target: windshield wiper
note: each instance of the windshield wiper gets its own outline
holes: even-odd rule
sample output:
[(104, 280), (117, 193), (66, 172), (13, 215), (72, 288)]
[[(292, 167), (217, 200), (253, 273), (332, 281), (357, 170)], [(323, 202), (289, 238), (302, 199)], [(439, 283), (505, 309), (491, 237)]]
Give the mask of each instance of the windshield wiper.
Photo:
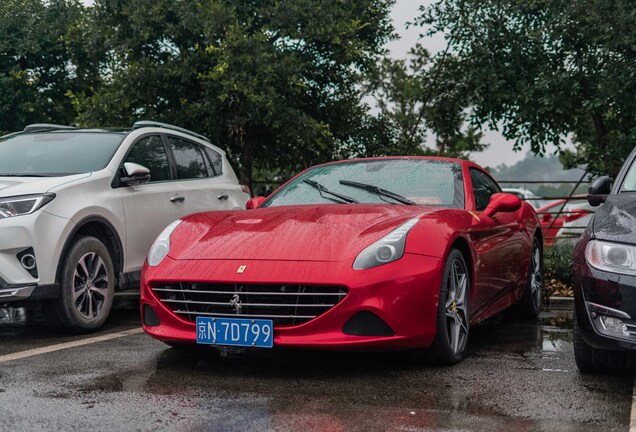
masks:
[(373, 192), (381, 196), (385, 196), (406, 205), (416, 205), (416, 203), (408, 199), (403, 196), (398, 194), (381, 188), (373, 185), (347, 180), (340, 180), (339, 183), (345, 185)]
[(350, 203), (358, 203), (358, 201), (348, 196), (331, 191), (321, 184), (313, 180), (308, 179), (304, 179), (303, 182), (307, 183), (317, 189), (324, 198), (328, 199), (321, 194), (325, 193), (336, 197), (345, 202)]

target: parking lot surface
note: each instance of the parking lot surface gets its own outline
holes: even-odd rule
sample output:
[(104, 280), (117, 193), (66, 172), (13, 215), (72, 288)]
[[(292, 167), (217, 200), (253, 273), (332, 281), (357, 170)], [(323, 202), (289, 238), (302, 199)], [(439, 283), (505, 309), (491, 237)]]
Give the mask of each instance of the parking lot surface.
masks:
[(217, 431), (269, 430), (280, 431), (348, 431), (352, 430), (457, 431), (481, 430), (498, 431), (629, 431), (633, 381), (633, 374), (596, 376), (581, 375), (576, 369), (572, 349), (572, 308), (567, 306), (544, 311), (538, 321), (523, 321), (510, 314), (473, 328), (467, 359), (454, 367), (435, 367), (408, 353), (339, 353), (275, 350), (225, 352), (218, 358), (210, 350), (178, 351), (139, 332), (139, 317), (135, 310), (116, 310), (105, 329), (97, 334), (70, 337), (58, 334), (21, 309), (0, 309), (0, 431), (55, 431), (59, 430), (124, 431), (132, 430)]

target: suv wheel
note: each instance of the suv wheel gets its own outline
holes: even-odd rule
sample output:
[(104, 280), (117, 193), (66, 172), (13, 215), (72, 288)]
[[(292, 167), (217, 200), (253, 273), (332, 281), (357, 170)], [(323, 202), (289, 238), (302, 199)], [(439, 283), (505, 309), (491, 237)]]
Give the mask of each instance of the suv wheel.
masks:
[(111, 256), (103, 243), (95, 237), (87, 236), (82, 236), (73, 241), (62, 261), (60, 288), (60, 296), (44, 309), (48, 317), (55, 324), (73, 333), (85, 333), (98, 330), (105, 322), (110, 312), (114, 296), (115, 281), (114, 268)]

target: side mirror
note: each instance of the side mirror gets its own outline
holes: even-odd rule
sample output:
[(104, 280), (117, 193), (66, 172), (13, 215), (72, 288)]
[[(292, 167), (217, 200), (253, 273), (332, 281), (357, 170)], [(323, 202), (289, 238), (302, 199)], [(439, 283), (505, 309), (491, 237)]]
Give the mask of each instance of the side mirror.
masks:
[(504, 212), (512, 212), (516, 211), (520, 208), (522, 203), (519, 197), (513, 194), (507, 193), (496, 193), (491, 196), (490, 201), (484, 212), (487, 216), (492, 217), (497, 213)]
[(257, 196), (247, 201), (246, 205), (246, 209), (255, 209), (259, 207), (265, 200), (266, 198), (261, 196)]
[(588, 189), (588, 194), (587, 199), (589, 204), (595, 207), (600, 205), (605, 202), (607, 197), (611, 192), (611, 182), (609, 176), (603, 176), (595, 180), (594, 180)]
[(126, 176), (120, 179), (121, 183), (127, 186), (132, 186), (145, 183), (150, 180), (150, 171), (145, 167), (141, 165), (129, 162), (125, 162), (124, 165), (124, 169)]

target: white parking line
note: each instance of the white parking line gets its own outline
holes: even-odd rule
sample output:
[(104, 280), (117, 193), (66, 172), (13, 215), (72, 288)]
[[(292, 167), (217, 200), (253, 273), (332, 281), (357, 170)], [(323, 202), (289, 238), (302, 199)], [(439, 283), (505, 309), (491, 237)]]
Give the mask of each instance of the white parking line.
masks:
[(635, 378), (633, 388), (632, 403), (631, 407), (630, 424), (630, 432), (636, 432), (636, 376)]
[(138, 334), (143, 332), (143, 328), (136, 328), (134, 329), (112, 333), (81, 340), (57, 344), (10, 354), (0, 356), (0, 363), (16, 360), (71, 348), (87, 345)]

